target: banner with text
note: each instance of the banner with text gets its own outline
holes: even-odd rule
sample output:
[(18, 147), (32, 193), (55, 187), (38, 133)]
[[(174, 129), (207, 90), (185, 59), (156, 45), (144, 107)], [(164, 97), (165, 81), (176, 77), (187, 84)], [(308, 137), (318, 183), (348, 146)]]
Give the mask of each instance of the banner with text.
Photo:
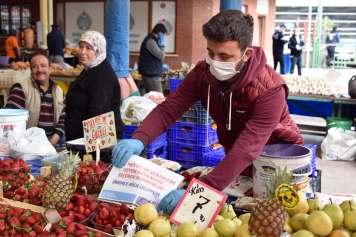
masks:
[(103, 186), (102, 190), (99, 196), (99, 199), (111, 202), (121, 202), (130, 203), (138, 205), (149, 202), (156, 206), (170, 191), (175, 190), (182, 181), (184, 177), (170, 170), (163, 168), (144, 158), (133, 155), (123, 168), (113, 167)]

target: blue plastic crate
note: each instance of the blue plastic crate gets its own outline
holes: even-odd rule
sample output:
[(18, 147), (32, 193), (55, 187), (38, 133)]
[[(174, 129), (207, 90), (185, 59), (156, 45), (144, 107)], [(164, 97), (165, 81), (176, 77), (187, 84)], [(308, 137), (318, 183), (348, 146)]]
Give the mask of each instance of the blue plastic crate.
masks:
[(169, 138), (170, 142), (175, 142), (185, 144), (189, 144), (199, 146), (207, 146), (212, 144), (218, 142), (218, 138), (216, 124), (213, 123), (205, 125), (188, 123), (184, 122), (177, 122), (170, 128)]
[[(202, 165), (202, 161), (204, 154), (208, 153), (214, 150), (211, 146), (201, 147), (203, 146), (197, 146), (189, 144), (174, 143), (170, 142), (169, 145), (169, 159), (173, 161), (175, 161), (179, 163), (185, 168)], [(222, 147), (215, 149), (218, 150), (223, 150), (223, 148)]]
[(207, 167), (213, 167), (220, 163), (220, 162), (225, 156), (225, 151), (220, 149), (216, 150), (206, 153), (203, 155), (203, 159), (202, 164)]
[(213, 122), (213, 120), (210, 115), (209, 116), (207, 110), (204, 109), (201, 103), (195, 103), (189, 110), (184, 113), (184, 115), (177, 121), (185, 122), (201, 124), (209, 124)]
[(310, 149), (312, 153), (311, 163), (312, 167), (312, 173), (310, 177), (315, 178), (315, 172), (317, 168), (316, 165), (316, 153), (317, 145), (312, 144), (309, 144), (305, 145), (305, 147)]
[(160, 147), (153, 151), (147, 151), (147, 149), (145, 150), (147, 154), (147, 158), (150, 159), (155, 158), (155, 156), (157, 157), (166, 159), (167, 157), (167, 142), (165, 145)]
[(178, 86), (182, 83), (183, 79), (175, 78), (171, 78), (169, 79), (170, 85), (170, 93), (171, 93), (175, 90), (176, 90)]
[[(146, 147), (146, 152), (150, 153), (154, 152), (157, 149), (161, 147), (166, 145), (167, 141), (167, 133), (163, 133), (163, 134), (153, 141), (150, 145)], [(126, 125), (125, 127), (124, 134), (124, 139), (130, 139), (135, 130), (137, 130), (139, 126), (130, 125)]]

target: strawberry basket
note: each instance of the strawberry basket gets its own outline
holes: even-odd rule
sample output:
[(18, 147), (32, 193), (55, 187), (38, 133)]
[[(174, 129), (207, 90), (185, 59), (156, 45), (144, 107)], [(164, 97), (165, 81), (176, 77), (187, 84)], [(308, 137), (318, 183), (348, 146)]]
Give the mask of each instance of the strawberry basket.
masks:
[(22, 158), (13, 158), (15, 159), (7, 158), (2, 159), (4, 160), (0, 160), (0, 180), (4, 182), (3, 190), (6, 191), (13, 191), (15, 190), (26, 183), (30, 178), (30, 174), (31, 168)]
[(112, 164), (106, 164), (101, 161), (98, 162), (98, 165), (96, 165), (95, 161), (91, 160), (88, 164), (81, 162), (79, 164), (80, 169), (77, 171), (78, 181), (77, 190), (81, 189), (85, 186), (87, 190), (87, 192), (91, 194), (100, 193), (100, 192), (105, 181), (112, 167)]

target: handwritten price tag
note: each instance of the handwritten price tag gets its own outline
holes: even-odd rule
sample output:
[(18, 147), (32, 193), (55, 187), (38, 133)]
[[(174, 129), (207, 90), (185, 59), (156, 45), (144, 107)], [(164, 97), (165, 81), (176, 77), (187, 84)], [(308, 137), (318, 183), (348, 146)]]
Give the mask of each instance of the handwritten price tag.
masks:
[(187, 189), (171, 216), (170, 221), (178, 225), (179, 225), (185, 222), (194, 222), (198, 228), (199, 232), (203, 231), (206, 228), (211, 226), (226, 200), (228, 195), (218, 191), (204, 183), (196, 179), (193, 179)]
[[(82, 122), (83, 124), (84, 136), (86, 152), (92, 152), (97, 150), (97, 146), (100, 150), (101, 149), (113, 146), (117, 143), (115, 123), (114, 113), (112, 111), (107, 113), (91, 118)], [(98, 143), (97, 145), (97, 141), (99, 141)]]

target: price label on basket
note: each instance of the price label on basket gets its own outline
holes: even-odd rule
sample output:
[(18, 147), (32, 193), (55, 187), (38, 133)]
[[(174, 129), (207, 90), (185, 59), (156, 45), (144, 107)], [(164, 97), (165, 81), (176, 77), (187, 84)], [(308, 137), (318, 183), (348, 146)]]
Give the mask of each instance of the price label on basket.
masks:
[(112, 111), (107, 113), (106, 113), (83, 121), (84, 139), (86, 152), (92, 152), (98, 150), (96, 149), (101, 149), (113, 146), (117, 143), (115, 123), (114, 113)]
[(225, 202), (227, 198), (227, 195), (211, 187), (196, 179), (193, 179), (187, 189), (171, 216), (170, 221), (178, 225), (179, 225), (185, 222), (194, 222), (198, 228), (199, 232), (200, 232), (206, 228), (211, 226), (222, 207)]

